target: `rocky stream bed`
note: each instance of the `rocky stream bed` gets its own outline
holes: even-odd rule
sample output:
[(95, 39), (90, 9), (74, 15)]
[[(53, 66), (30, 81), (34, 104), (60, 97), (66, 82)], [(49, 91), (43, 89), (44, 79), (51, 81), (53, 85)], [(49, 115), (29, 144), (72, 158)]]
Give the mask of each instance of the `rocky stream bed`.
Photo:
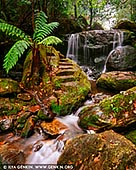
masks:
[[(1, 168), (3, 168), (3, 164), (9, 165), (10, 164), (53, 164), (58, 165), (63, 164), (73, 165), (68, 169), (81, 170), (98, 170), (136, 170), (136, 131), (135, 127), (136, 123), (136, 74), (132, 71), (113, 71), (101, 74), (101, 75), (97, 80), (95, 88), (92, 82), (88, 80), (87, 76), (75, 62), (62, 56), (59, 52), (55, 51), (49, 55), (51, 58), (50, 63), (53, 69), (51, 73), (47, 74), (42, 65), (42, 77), (43, 83), (32, 90), (24, 89), (24, 84), (27, 85), (29, 69), (29, 64), (31, 61), (31, 54), (29, 54), (24, 67), (24, 73), (20, 82), (15, 81), (10, 78), (0, 78), (0, 160)], [(106, 93), (103, 91), (96, 91), (96, 87), (103, 88), (112, 93)], [(45, 49), (41, 49), (43, 55)]]

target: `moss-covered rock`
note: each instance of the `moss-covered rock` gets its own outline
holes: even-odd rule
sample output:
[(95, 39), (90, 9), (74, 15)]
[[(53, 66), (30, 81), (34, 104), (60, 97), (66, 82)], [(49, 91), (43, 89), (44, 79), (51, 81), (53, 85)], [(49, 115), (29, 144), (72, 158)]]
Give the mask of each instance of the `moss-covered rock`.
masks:
[(134, 31), (135, 33), (136, 29), (136, 23), (132, 21), (126, 20), (123, 20), (119, 21), (115, 27), (117, 29), (126, 29), (132, 31)]
[(118, 170), (131, 169), (135, 169), (136, 157), (136, 147), (128, 140), (124, 137), (110, 130), (99, 134), (95, 134), (91, 135), (87, 134), (81, 135), (69, 141), (60, 157), (58, 161), (58, 164), (71, 164), (75, 167), (72, 169), (77, 170), (82, 169), (87, 170), (91, 169), (96, 170), (104, 170), (113, 169)]
[(110, 71), (114, 71), (118, 70), (118, 71), (135, 70), (136, 68), (136, 48), (133, 47), (129, 45), (125, 45), (127, 46), (120, 46), (116, 47), (113, 51), (111, 51), (107, 59), (106, 66), (107, 70)]
[[(26, 87), (31, 88), (31, 92), (36, 100), (39, 104), (44, 104), (48, 107), (48, 111), (51, 107), (52, 112), (59, 115), (64, 115), (68, 114), (72, 112), (74, 108), (77, 108), (85, 98), (88, 93), (90, 90), (91, 86), (89, 81), (86, 75), (78, 65), (73, 61), (67, 58), (62, 57), (62, 55), (52, 47), (46, 48), (42, 46), (40, 48), (41, 62), (39, 75), (40, 79), (40, 83), (34, 87), (34, 83), (29, 83), (29, 81), (34, 78), (32, 77), (30, 78), (32, 62), (32, 54), (30, 53), (27, 57), (24, 64), (24, 70), (22, 80), (21, 82), (25, 88)], [(39, 111), (38, 116), (42, 119), (46, 119), (44, 113), (40, 112)]]
[(126, 138), (128, 139), (136, 145), (136, 129), (128, 131), (125, 135)]
[(32, 116), (28, 118), (23, 129), (22, 128), (21, 137), (29, 137), (34, 131), (33, 132), (35, 123), (35, 118), (36, 117)]
[(117, 129), (124, 128), (133, 123), (136, 122), (136, 87), (134, 87), (130, 89), (121, 93), (105, 99), (100, 102), (99, 104), (95, 105), (86, 106), (79, 114), (80, 119), (79, 124), (82, 128), (99, 131), (112, 128)]
[(108, 72), (101, 74), (102, 75), (98, 78), (96, 82), (97, 86), (102, 88), (114, 91), (121, 91), (126, 90), (135, 86), (136, 86), (136, 74), (135, 72), (127, 71), (129, 72), (125, 71), (124, 72), (122, 71), (111, 71), (113, 72)]
[(12, 145), (11, 147), (11, 143), (5, 143), (7, 144), (0, 145), (0, 162), (2, 162), (2, 164), (13, 164), (11, 165), (24, 164), (25, 162), (25, 155), (21, 148), (19, 148), (17, 144), (12, 143)]
[(18, 93), (22, 90), (19, 88), (18, 82), (9, 78), (0, 78), (0, 96), (13, 93)]

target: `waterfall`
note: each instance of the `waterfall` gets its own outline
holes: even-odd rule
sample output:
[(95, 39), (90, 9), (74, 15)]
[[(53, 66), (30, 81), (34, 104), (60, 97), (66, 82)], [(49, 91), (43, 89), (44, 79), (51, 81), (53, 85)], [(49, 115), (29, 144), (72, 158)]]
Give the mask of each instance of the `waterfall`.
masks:
[(71, 34), (69, 39), (68, 42), (68, 48), (67, 52), (66, 57), (71, 59), (77, 62), (78, 60), (78, 50), (81, 43), (80, 40), (79, 34), (78, 33), (76, 34)]
[(119, 46), (122, 46), (124, 39), (124, 35), (123, 31), (117, 30), (114, 32), (113, 41), (113, 49), (112, 50), (107, 57), (104, 65), (104, 69), (103, 69), (102, 73), (105, 73), (107, 68), (106, 67), (109, 57), (115, 52), (115, 48)]
[(123, 40), (124, 40), (124, 36), (123, 31), (117, 31), (117, 29), (114, 33), (113, 40), (113, 50), (118, 46), (122, 46)]
[(88, 58), (90, 58), (90, 53), (89, 46), (89, 42), (88, 37), (90, 36), (85, 35), (85, 38), (83, 47), (83, 51), (84, 63), (87, 63), (88, 62)]

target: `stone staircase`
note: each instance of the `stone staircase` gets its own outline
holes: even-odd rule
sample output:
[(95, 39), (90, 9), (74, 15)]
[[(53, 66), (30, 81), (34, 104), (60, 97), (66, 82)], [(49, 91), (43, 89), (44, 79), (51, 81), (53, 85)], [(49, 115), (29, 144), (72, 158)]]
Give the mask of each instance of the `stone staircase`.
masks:
[(71, 61), (70, 63), (70, 60), (66, 58), (62, 58), (64, 59), (60, 59), (59, 64), (59, 69), (57, 73), (56, 74), (58, 81), (62, 82), (61, 85), (66, 86), (71, 86), (75, 85), (74, 86), (76, 85), (75, 78), (74, 74), (76, 70), (75, 70), (73, 65)]

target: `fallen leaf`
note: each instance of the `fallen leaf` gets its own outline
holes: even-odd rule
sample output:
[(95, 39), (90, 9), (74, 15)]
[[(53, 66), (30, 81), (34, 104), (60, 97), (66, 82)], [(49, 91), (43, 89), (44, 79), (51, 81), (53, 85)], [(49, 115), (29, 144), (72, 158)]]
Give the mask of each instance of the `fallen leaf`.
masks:
[(34, 105), (36, 106), (31, 106), (29, 109), (30, 112), (34, 113), (40, 110), (40, 106), (38, 105)]

